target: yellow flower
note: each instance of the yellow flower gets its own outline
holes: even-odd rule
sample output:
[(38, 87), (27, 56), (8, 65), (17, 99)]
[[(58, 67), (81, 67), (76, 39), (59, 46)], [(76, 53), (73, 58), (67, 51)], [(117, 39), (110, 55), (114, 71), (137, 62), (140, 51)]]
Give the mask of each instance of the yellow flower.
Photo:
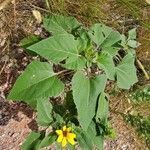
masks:
[(76, 143), (75, 140), (76, 136), (77, 135), (71, 132), (71, 127), (67, 128), (65, 125), (62, 129), (63, 130), (56, 130), (56, 132), (58, 136), (57, 142), (61, 142), (63, 148), (64, 147), (67, 145), (67, 141), (68, 142), (73, 145), (77, 144)]

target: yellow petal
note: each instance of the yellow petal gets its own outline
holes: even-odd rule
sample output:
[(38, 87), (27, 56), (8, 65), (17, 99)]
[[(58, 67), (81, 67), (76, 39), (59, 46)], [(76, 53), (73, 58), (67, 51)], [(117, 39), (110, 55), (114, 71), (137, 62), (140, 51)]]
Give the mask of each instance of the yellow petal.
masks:
[(63, 126), (63, 131), (66, 131), (67, 127), (65, 126)]
[(76, 134), (72, 133), (68, 133), (67, 135), (67, 139), (70, 144), (75, 145), (76, 143), (74, 139), (75, 137), (76, 139)]
[(76, 138), (76, 134), (72, 133), (68, 133), (67, 135), (67, 139), (72, 139)]
[(71, 127), (69, 127), (68, 129), (67, 127), (67, 132), (70, 132), (71, 131)]
[(63, 134), (62, 130), (56, 130), (56, 133), (59, 135)]
[(68, 142), (73, 145), (77, 144), (76, 143), (74, 139), (68, 139)]
[(58, 139), (57, 137), (57, 142), (62, 142), (63, 138), (63, 135), (59, 135)]
[(67, 143), (67, 141), (65, 137), (64, 137), (62, 141), (62, 147), (65, 147)]

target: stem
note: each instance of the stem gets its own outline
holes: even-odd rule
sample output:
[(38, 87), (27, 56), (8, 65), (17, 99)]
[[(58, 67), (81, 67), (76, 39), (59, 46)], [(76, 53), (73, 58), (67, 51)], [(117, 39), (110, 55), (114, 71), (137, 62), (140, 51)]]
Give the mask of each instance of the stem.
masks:
[(31, 2), (27, 1), (28, 4), (35, 9), (36, 9), (49, 13), (51, 13), (49, 10), (42, 8), (32, 4)]
[(56, 73), (56, 75), (59, 75), (64, 73), (69, 74), (72, 72), (75, 72), (73, 70), (69, 71), (70, 70), (63, 70), (61, 71)]
[(47, 0), (45, 0), (46, 5), (49, 10), (50, 10), (50, 8), (49, 1)]
[(140, 61), (141, 60), (137, 59), (136, 60), (140, 68), (143, 72), (145, 76), (145, 77), (148, 81), (150, 78), (144, 67)]

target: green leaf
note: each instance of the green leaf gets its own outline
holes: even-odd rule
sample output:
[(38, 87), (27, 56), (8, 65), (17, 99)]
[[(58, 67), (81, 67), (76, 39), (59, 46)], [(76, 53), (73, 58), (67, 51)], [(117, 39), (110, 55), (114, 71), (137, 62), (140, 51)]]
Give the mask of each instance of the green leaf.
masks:
[(109, 53), (105, 52), (101, 52), (99, 56), (98, 55), (97, 63), (98, 61), (98, 66), (104, 70), (106, 74), (109, 79), (114, 80), (115, 78), (115, 66), (113, 60), (113, 58)]
[(128, 40), (136, 40), (136, 35), (137, 37), (136, 32), (136, 28), (134, 28), (128, 31)]
[(97, 134), (97, 131), (96, 124), (92, 121), (89, 127), (88, 126), (87, 134), (93, 143), (93, 147), (96, 147), (97, 150), (103, 150), (104, 141), (104, 137), (100, 135)]
[(65, 114), (61, 114), (60, 116), (60, 114), (56, 112), (55, 111), (53, 115), (55, 120), (56, 120), (54, 124), (53, 123), (53, 128), (59, 128), (57, 127), (61, 125), (64, 124), (64, 120), (62, 116)]
[(34, 148), (36, 145), (37, 140), (40, 138), (41, 134), (39, 133), (34, 132), (32, 131), (28, 136), (23, 144), (22, 143), (21, 150), (32, 150), (30, 149), (34, 150)]
[(62, 65), (64, 67), (68, 69), (80, 70), (84, 68), (85, 68), (86, 60), (85, 58), (81, 56), (81, 57), (76, 58), (76, 57), (73, 58), (71, 57), (66, 60), (66, 64)]
[(74, 39), (74, 38), (72, 35), (68, 34), (65, 34), (61, 35), (53, 36), (49, 38), (48, 38), (37, 43), (27, 48), (30, 50), (51, 61), (54, 63), (58, 63), (66, 59), (66, 67), (67, 65), (69, 69), (76, 69), (76, 67), (83, 68), (83, 66), (85, 63), (85, 59), (79, 54), (78, 49), (78, 41)]
[(103, 149), (104, 145), (104, 137), (100, 135), (98, 136), (96, 136), (95, 139), (95, 145), (97, 150), (103, 150), (104, 148)]
[[(136, 48), (141, 44), (137, 42), (136, 39), (137, 34), (136, 33), (136, 28), (132, 29), (128, 32), (128, 38), (125, 37), (125, 35), (121, 35), (121, 45), (126, 49), (130, 48), (128, 47), (132, 48)], [(132, 49), (132, 51), (131, 54), (133, 51)], [(129, 51), (130, 53), (130, 50)]]
[(40, 149), (48, 146), (50, 146), (54, 141), (55, 143), (56, 138), (57, 138), (55, 134), (50, 134), (46, 136), (44, 135), (46, 134), (42, 134), (38, 133), (32, 131), (28, 136), (23, 144), (22, 143), (21, 150), (42, 150)]
[(121, 40), (121, 36), (119, 32), (115, 31), (109, 27), (106, 26), (102, 24), (98, 23), (99, 24), (96, 24), (92, 26), (90, 31), (89, 32), (89, 36), (91, 37), (92, 41), (96, 43), (98, 45), (96, 46), (106, 47), (110, 47), (116, 43)]
[(77, 142), (78, 142), (81, 149), (84, 150), (92, 150), (93, 146), (93, 144), (90, 138), (87, 134), (86, 132), (81, 129), (77, 128), (79, 129), (75, 129), (75, 132), (77, 136)]
[(43, 138), (43, 139), (39, 145), (39, 149), (49, 146), (55, 142), (57, 137), (55, 134), (51, 134), (47, 136)]
[(70, 33), (74, 30), (80, 27), (82, 25), (73, 17), (68, 17), (60, 15), (52, 15), (54, 16), (45, 17), (43, 20), (44, 25), (43, 25), (46, 30), (50, 32), (52, 32), (52, 34), (63, 34), (68, 32)]
[(105, 52), (109, 54), (113, 57), (117, 55), (119, 50), (119, 48), (115, 47), (103, 47), (102, 52)]
[(49, 126), (50, 124), (53, 120), (52, 115), (51, 117), (52, 111), (52, 106), (50, 102), (49, 103), (49, 99), (45, 98), (47, 99), (41, 99), (37, 100), (37, 121), (39, 125), (44, 126)]
[(29, 64), (23, 73), (17, 80), (10, 93), (9, 94), (8, 99), (23, 101), (31, 105), (32, 106), (36, 106), (36, 103), (37, 99), (42, 98), (46, 98), (52, 96), (56, 96), (60, 94), (63, 91), (64, 87), (63, 83), (57, 78), (57, 74), (53, 72), (53, 66), (50, 64), (46, 62), (33, 61), (31, 64)]
[(68, 57), (77, 58), (81, 55), (78, 54), (77, 46), (77, 42), (72, 35), (66, 34), (62, 34), (64, 35), (59, 35), (50, 37), (39, 42), (27, 48), (35, 52), (41, 56), (53, 62), (54, 63), (58, 63), (63, 60), (67, 58)]
[(77, 37), (78, 45), (79, 52), (85, 51), (85, 50), (91, 46), (91, 41), (88, 34), (86, 30), (82, 29), (80, 32), (79, 37)]
[(74, 75), (74, 76), (72, 80), (72, 85), (73, 95), (74, 101), (76, 105), (78, 111), (79, 121), (83, 129), (86, 131), (95, 114), (95, 109), (98, 96), (100, 93), (100, 92), (104, 91), (104, 90), (106, 83), (107, 79), (105, 75), (99, 75), (94, 78), (92, 78), (90, 79), (85, 76), (83, 72), (79, 71)]
[(128, 46), (126, 46), (127, 42), (127, 38), (123, 33), (121, 36), (121, 47), (122, 45), (124, 49), (125, 48)]
[(76, 150), (75, 146), (76, 147), (77, 146), (69, 144), (67, 146), (68, 150)]
[(78, 142), (81, 149), (86, 150), (91, 150), (95, 148), (98, 150), (103, 150), (103, 148), (104, 138), (100, 135), (97, 134), (97, 131), (95, 123), (93, 121), (89, 124), (91, 125), (89, 126), (87, 131), (83, 131), (82, 129), (77, 128), (73, 131), (76, 133), (77, 137), (77, 142)]
[(98, 102), (98, 105), (96, 117), (97, 121), (100, 119), (103, 123), (106, 123), (107, 122), (108, 114), (108, 100), (106, 99), (106, 95), (103, 91), (100, 95)]
[(139, 44), (137, 41), (133, 40), (129, 40), (127, 43), (127, 45), (131, 47), (132, 48), (136, 48), (140, 45)]
[(119, 88), (125, 89), (129, 89), (132, 85), (138, 81), (136, 73), (136, 69), (134, 64), (135, 58), (131, 53), (127, 54), (122, 60), (122, 61), (116, 68), (117, 84)]

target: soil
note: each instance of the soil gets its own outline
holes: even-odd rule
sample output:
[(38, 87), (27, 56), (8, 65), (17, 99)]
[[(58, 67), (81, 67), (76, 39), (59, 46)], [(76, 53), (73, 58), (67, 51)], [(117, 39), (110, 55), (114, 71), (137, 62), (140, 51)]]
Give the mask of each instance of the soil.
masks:
[(0, 150), (19, 150), (20, 148), (20, 146), (24, 140), (24, 139), (28, 134), (32, 130), (37, 130), (37, 125), (34, 119), (33, 112), (29, 107), (24, 104), (20, 103), (17, 103), (9, 102), (0, 97)]
[[(29, 132), (39, 130), (35, 120), (36, 113), (25, 104), (20, 102), (12, 102), (7, 100), (7, 96), (10, 90), (16, 79), (22, 72), (27, 65), (32, 59), (37, 59), (30, 56), (21, 49), (19, 45), (20, 40), (28, 35), (33, 34), (42, 36), (42, 29), (40, 24), (38, 24), (32, 14), (32, 10), (35, 9), (39, 10), (42, 14), (46, 12), (45, 3), (38, 0), (7, 0), (4, 7), (0, 12), (0, 150), (19, 150), (21, 145), (25, 139)], [(123, 118), (118, 114), (113, 112), (116, 111), (124, 112), (131, 111), (132, 107), (128, 100), (125, 93), (122, 93), (110, 98), (110, 121), (112, 125), (116, 132), (116, 138), (113, 140), (107, 140), (105, 143), (105, 150), (147, 150), (148, 148), (143, 139), (138, 136), (134, 128), (124, 122)], [(106, 24), (111, 25), (120, 30), (125, 27), (125, 31), (132, 27), (138, 27), (138, 41), (142, 44), (137, 50), (137, 57), (141, 62), (145, 69), (148, 74), (150, 74), (150, 34), (149, 29), (145, 28), (138, 22), (133, 18), (129, 18), (130, 12), (125, 12), (125, 8), (116, 9), (117, 5), (113, 5), (113, 7), (111, 7), (110, 3), (115, 4), (113, 0), (108, 0), (103, 3), (102, 9), (103, 13), (108, 13), (109, 18), (101, 18)], [(142, 70), (137, 66), (138, 70), (139, 82), (136, 87), (145, 85), (150, 82), (145, 78)], [(147, 19), (150, 13), (149, 8), (150, 7), (146, 7), (142, 10), (144, 18), (142, 16), (141, 20)], [(81, 13), (77, 14), (77, 18), (84, 22), (88, 25), (90, 21)], [(75, 12), (80, 12), (75, 10), (75, 5), (68, 10), (70, 14), (76, 16)], [(0, 9), (1, 5), (5, 0), (0, 0)], [(125, 20), (126, 16), (129, 19)], [(120, 14), (120, 10), (122, 11)]]

